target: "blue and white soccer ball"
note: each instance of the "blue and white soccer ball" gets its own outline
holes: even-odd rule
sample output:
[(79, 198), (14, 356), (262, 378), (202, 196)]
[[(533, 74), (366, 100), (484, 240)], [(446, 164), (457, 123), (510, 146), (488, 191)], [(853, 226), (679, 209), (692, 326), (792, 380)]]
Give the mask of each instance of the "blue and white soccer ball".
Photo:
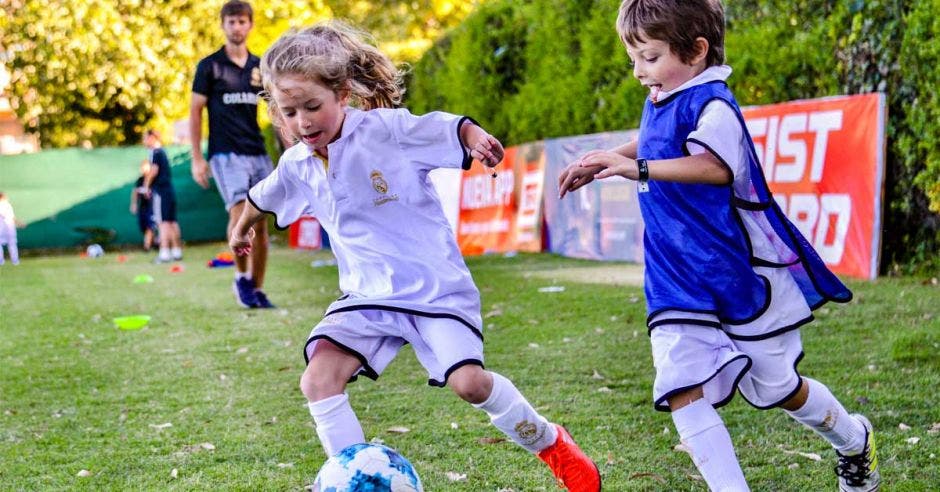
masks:
[(361, 443), (347, 447), (326, 461), (316, 477), (312, 487), (312, 492), (424, 492), (419, 476), (409, 461), (396, 451), (383, 445), (368, 443)]
[(100, 257), (104, 255), (104, 249), (98, 244), (90, 244), (86, 249), (86, 255), (91, 258), (96, 258)]

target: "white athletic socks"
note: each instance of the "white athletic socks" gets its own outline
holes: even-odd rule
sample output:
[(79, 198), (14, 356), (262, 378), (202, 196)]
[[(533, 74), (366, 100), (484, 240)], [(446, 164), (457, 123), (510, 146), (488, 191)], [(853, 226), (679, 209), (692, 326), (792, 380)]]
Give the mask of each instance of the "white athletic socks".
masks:
[(316, 431), (328, 457), (331, 457), (348, 446), (365, 442), (364, 434), (360, 424), (349, 402), (348, 394), (344, 393), (314, 402), (308, 402), (308, 407), (316, 425)]
[[(499, 374), (491, 373), (493, 378), (493, 389), (487, 400), (473, 406), (486, 412), (494, 425), (519, 445), (535, 454), (553, 444), (557, 438), (557, 429), (537, 412), (509, 380)], [(348, 394), (344, 393), (314, 402), (308, 402), (308, 408), (314, 420), (319, 438), (328, 456), (332, 456), (350, 445), (365, 442), (365, 437), (360, 424), (349, 402)]]
[(495, 426), (518, 444), (531, 452), (536, 453), (553, 444), (557, 438), (557, 429), (536, 411), (512, 383), (506, 378), (496, 373), (490, 372), (493, 378), (493, 390), (485, 402), (472, 405), (486, 412)]
[(736, 456), (730, 436), (716, 410), (704, 399), (700, 399), (671, 413), (673, 420), (682, 442), (688, 448), (694, 463), (702, 475), (710, 490), (718, 492), (736, 492), (749, 490)]
[(844, 455), (855, 455), (860, 453), (864, 450), (865, 442), (865, 428), (858, 420), (850, 416), (841, 404), (822, 383), (809, 378), (803, 377), (804, 384), (808, 385), (808, 397), (803, 406), (795, 411), (786, 411), (792, 418), (813, 430), (831, 443), (834, 448)]
[(243, 278), (247, 278), (251, 281), (251, 276), (249, 272), (240, 272), (236, 271), (235, 274), (235, 280), (238, 280)]
[(169, 248), (160, 247), (159, 250), (158, 256), (158, 260), (164, 262), (168, 262), (172, 260), (170, 250)]

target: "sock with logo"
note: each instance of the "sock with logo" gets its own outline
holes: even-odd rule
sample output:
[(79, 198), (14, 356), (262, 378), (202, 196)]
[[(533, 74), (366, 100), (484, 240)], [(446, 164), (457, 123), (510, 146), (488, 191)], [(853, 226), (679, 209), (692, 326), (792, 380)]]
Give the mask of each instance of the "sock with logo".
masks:
[(808, 385), (808, 398), (802, 407), (794, 411), (784, 411), (795, 420), (810, 428), (831, 443), (834, 448), (844, 455), (853, 455), (861, 453), (864, 449), (865, 443), (865, 429), (861, 422), (851, 416), (825, 385), (812, 379), (803, 377), (804, 384)]
[(484, 402), (472, 405), (486, 412), (494, 425), (516, 443), (533, 453), (537, 453), (553, 444), (557, 438), (557, 429), (536, 411), (512, 383), (506, 378), (496, 373), (490, 372), (493, 378), (493, 388), (488, 398)]

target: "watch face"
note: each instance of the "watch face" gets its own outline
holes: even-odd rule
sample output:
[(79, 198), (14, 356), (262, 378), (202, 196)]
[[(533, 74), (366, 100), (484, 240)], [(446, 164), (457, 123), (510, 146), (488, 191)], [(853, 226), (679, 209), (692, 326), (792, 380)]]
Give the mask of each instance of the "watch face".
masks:
[(648, 171), (648, 167), (646, 159), (640, 158), (636, 160), (638, 168), (638, 175), (637, 180), (638, 192), (642, 193), (649, 191), (648, 181), (649, 177)]

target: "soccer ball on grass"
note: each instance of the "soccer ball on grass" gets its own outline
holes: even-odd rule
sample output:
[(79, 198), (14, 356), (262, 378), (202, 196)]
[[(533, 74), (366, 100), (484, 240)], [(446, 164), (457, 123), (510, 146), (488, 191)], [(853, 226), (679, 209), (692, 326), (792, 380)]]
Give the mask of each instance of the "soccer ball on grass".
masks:
[(104, 255), (104, 249), (98, 244), (90, 244), (86, 249), (86, 255), (91, 258), (96, 258), (100, 257)]
[(424, 492), (419, 476), (409, 461), (393, 449), (378, 444), (368, 443), (361, 443), (347, 447), (326, 461), (316, 477), (312, 487), (312, 492)]

